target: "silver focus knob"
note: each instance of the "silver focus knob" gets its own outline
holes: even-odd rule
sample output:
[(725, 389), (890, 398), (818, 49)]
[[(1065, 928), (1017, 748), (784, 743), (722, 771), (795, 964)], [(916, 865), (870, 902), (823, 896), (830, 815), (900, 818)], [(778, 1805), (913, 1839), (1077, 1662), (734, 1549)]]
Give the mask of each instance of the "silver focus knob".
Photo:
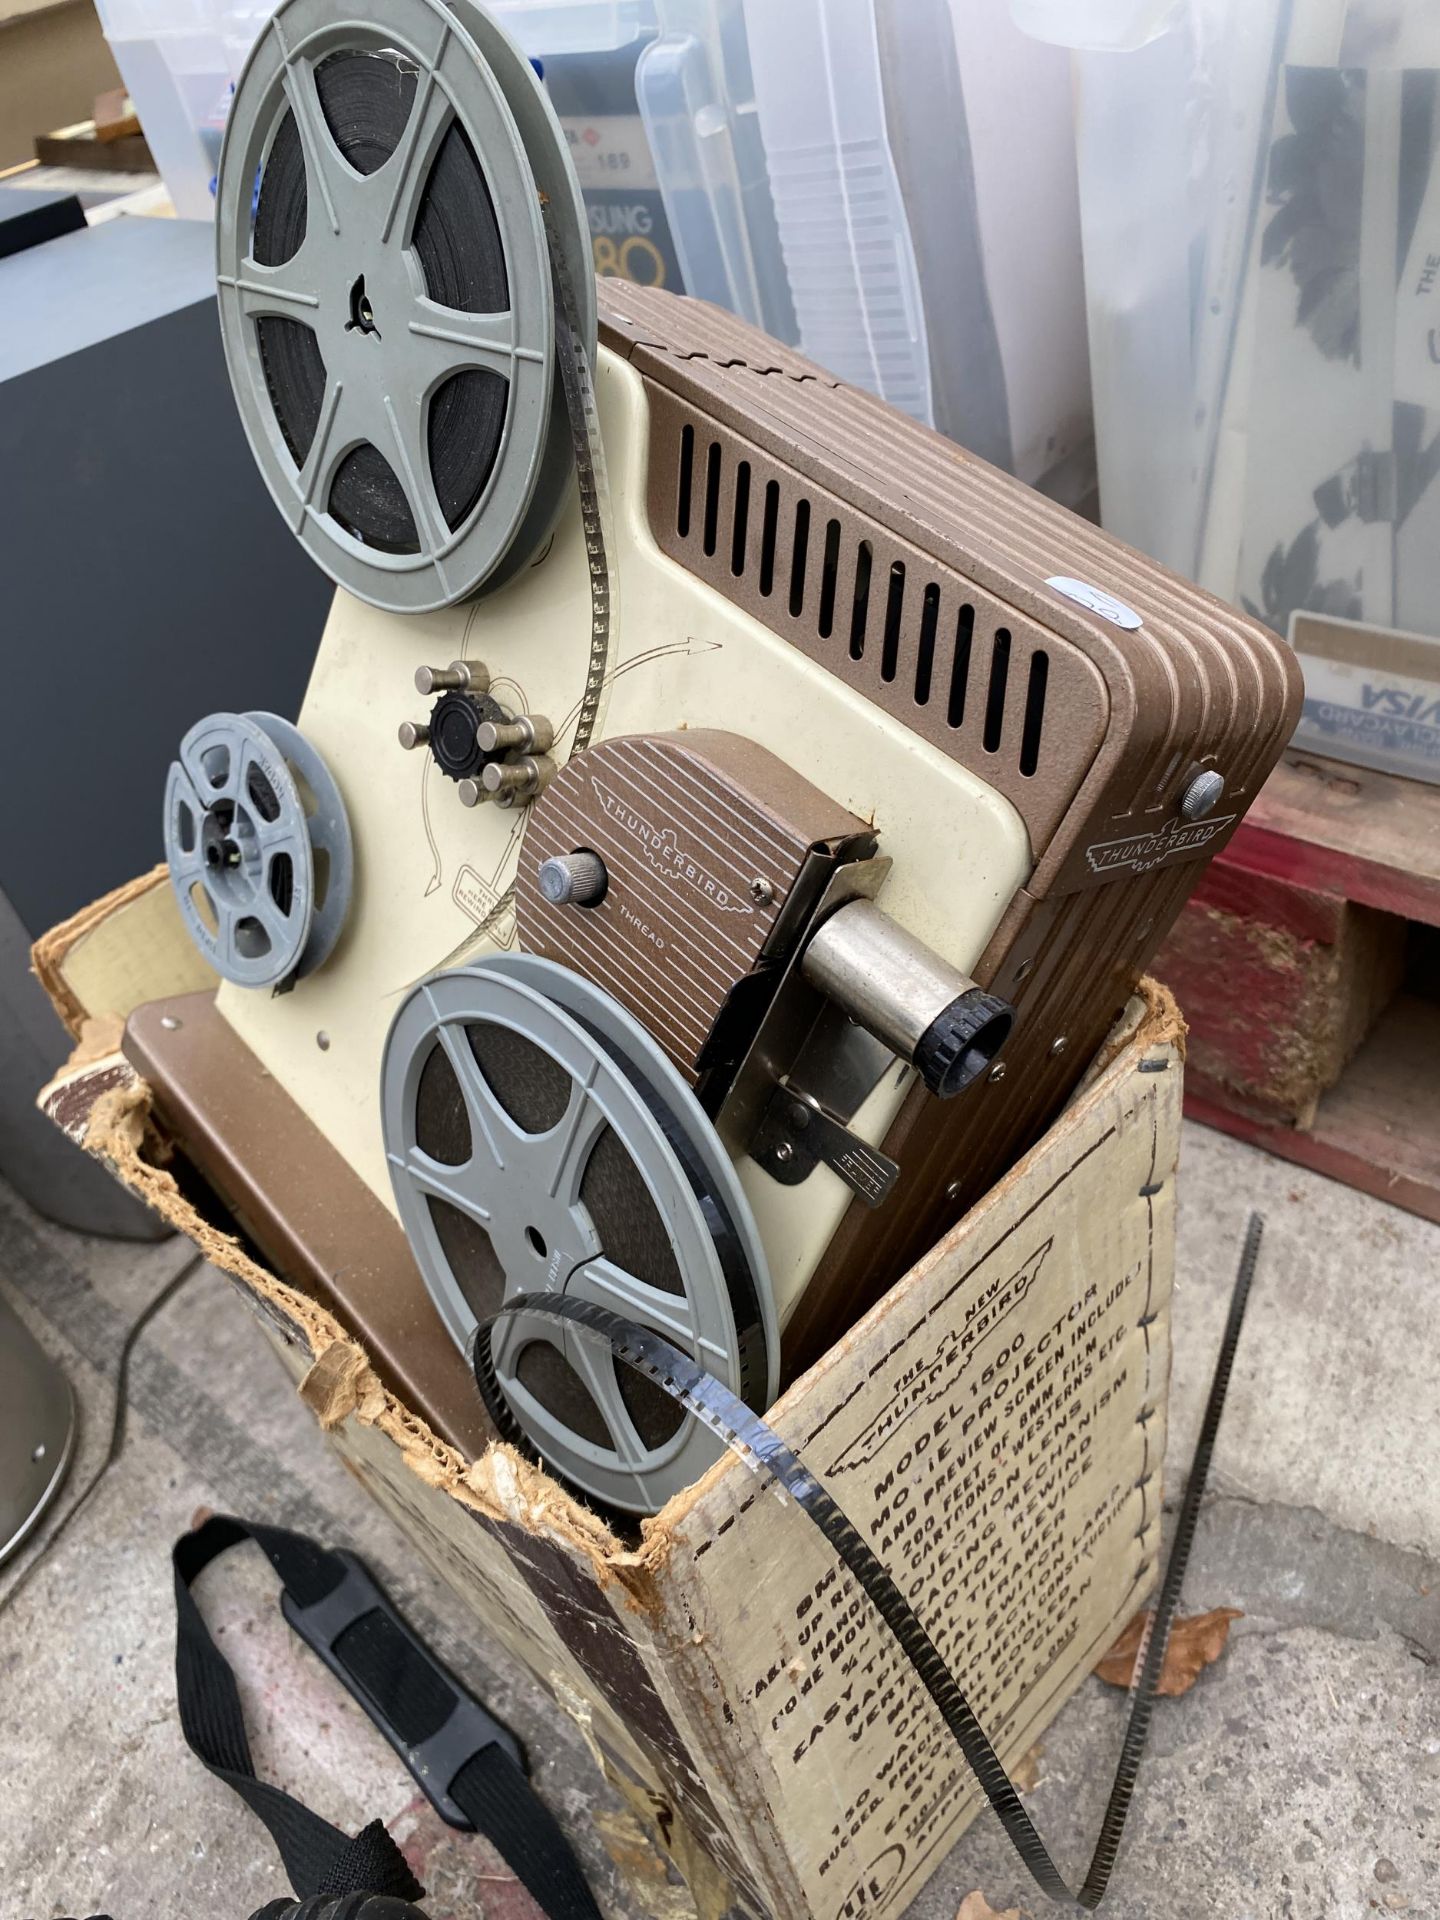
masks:
[(1201, 820), (1211, 813), (1225, 792), (1224, 776), (1211, 768), (1196, 774), (1186, 787), (1182, 796), (1179, 810), (1183, 819), (1193, 822)]
[(430, 729), (428, 724), (407, 721), (400, 724), (398, 731), (399, 744), (406, 750), (411, 751), (428, 744), (430, 737)]
[(608, 874), (599, 856), (586, 849), (566, 855), (554, 856), (544, 861), (538, 869), (537, 884), (542, 897), (549, 903), (559, 906), (572, 904), (587, 907), (598, 904), (608, 888)]

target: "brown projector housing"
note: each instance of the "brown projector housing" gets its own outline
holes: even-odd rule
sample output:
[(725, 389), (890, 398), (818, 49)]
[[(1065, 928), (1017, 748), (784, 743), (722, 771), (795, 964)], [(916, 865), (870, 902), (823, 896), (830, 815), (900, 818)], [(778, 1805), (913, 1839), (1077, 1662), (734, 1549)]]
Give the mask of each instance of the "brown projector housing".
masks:
[[(853, 1203), (786, 1332), (787, 1374), (809, 1364), (1036, 1141), (1067, 1099), (1211, 857), (1226, 841), (1281, 753), (1298, 717), (1302, 681), (1291, 651), (1267, 629), (868, 394), (849, 387), (730, 315), (699, 302), (615, 282), (601, 282), (601, 337), (644, 377), (650, 413), (648, 514), (655, 541), (674, 560), (1006, 796), (1026, 823), (1034, 866), (974, 971), (980, 982), (1015, 1005), (1018, 1020), (1002, 1061), (983, 1084), (944, 1104), (917, 1086), (883, 1142), (903, 1170), (893, 1197), (877, 1211)], [(1046, 583), (1075, 580), (1123, 604), (1100, 614)], [(1223, 791), (1202, 814), (1195, 784), (1207, 772), (1223, 779)]]

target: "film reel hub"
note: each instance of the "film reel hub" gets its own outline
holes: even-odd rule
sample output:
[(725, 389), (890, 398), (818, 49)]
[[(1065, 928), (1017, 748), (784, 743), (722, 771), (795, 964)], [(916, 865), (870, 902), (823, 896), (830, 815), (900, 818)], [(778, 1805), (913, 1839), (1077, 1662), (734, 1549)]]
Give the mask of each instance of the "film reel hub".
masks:
[[(550, 963), (511, 955), (439, 977), (414, 990), (391, 1026), (382, 1075), (383, 1134), (399, 1211), (429, 1289), (456, 1343), (468, 1346), (480, 1321), (519, 1294), (547, 1292), (589, 1302), (653, 1327), (755, 1406), (769, 1404), (778, 1354), (763, 1255), (738, 1179), (708, 1121), (651, 1039), (599, 990)], [(714, 1437), (644, 1382), (617, 1370), (612, 1356), (587, 1335), (540, 1316), (514, 1314), (494, 1344), (496, 1387), (531, 1441), (571, 1483), (609, 1508), (651, 1512), (714, 1460)]]

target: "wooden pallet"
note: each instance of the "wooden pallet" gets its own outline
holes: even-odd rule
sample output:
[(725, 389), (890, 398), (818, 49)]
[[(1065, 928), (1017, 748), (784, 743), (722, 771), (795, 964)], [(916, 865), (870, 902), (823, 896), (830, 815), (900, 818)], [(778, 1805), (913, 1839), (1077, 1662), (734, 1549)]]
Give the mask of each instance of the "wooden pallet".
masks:
[(1192, 1031), (1186, 1106), (1188, 1115), (1440, 1222), (1440, 936), (1429, 946), (1417, 928), (1440, 928), (1440, 788), (1293, 752), (1285, 758), (1246, 820), (1205, 878), (1156, 963), (1156, 973), (1176, 990)]

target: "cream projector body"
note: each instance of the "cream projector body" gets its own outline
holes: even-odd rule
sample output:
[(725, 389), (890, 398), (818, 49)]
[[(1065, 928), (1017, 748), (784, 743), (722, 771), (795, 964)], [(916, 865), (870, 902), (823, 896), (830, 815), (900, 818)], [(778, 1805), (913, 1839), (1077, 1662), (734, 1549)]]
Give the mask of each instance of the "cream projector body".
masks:
[[(612, 282), (595, 311), (584, 219), (560, 135), (532, 71), (477, 8), (431, 0), (377, 0), (341, 25), (318, 0), (286, 0), (238, 87), (220, 182), (221, 319), (243, 417), (277, 505), (340, 584), (296, 731), (269, 716), (211, 715), (183, 744), (167, 796), (167, 845), (180, 906), (220, 974), (223, 1018), (406, 1230), (425, 1284), (457, 1342), (513, 1292), (565, 1290), (655, 1327), (761, 1410), (1050, 1123), (1211, 854), (1270, 769), (1294, 717), (1294, 671), (1270, 634), (723, 313)], [(696, 1476), (719, 1442), (582, 1334), (516, 1318), (496, 1341), (499, 1384), (521, 1426), (554, 1469), (605, 1506), (645, 1512)]]

